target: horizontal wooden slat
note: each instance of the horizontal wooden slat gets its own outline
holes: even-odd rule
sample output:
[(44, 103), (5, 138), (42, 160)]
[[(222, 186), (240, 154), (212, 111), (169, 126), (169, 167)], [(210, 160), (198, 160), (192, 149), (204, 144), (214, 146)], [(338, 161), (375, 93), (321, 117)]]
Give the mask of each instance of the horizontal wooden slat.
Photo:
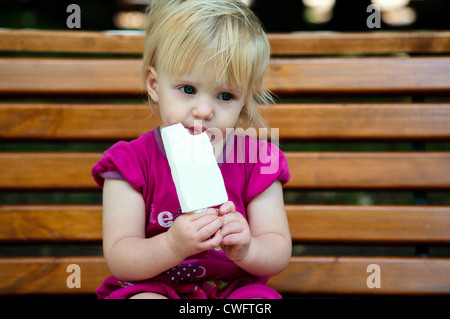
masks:
[(329, 205), (325, 206), (317, 205), (285, 205), (291, 231), (291, 235), (294, 242), (309, 243), (337, 243), (350, 244), (354, 243), (405, 244), (419, 244), (423, 243), (434, 244), (450, 244), (450, 207), (418, 206), (339, 206)]
[[(406, 294), (450, 294), (450, 258), (415, 258), (353, 257), (316, 257), (300, 256), (293, 257), (287, 269), (269, 281), (270, 286), (282, 293), (335, 294)], [(110, 275), (102, 257), (43, 258), (0, 258), (0, 295), (11, 294), (29, 294), (38, 293), (42, 294), (93, 293), (103, 280)], [(66, 282), (71, 272), (67, 272), (67, 267), (71, 264), (76, 264), (80, 266), (81, 282), (81, 288), (68, 288)], [(367, 273), (367, 267), (372, 264), (377, 264), (380, 268), (381, 288), (368, 288), (366, 282), (371, 273)]]
[(274, 92), (280, 94), (347, 94), (351, 93), (362, 94), (371, 94), (375, 93), (396, 94), (450, 93), (450, 57), (436, 57), (434, 58), (356, 58), (296, 59), (289, 60), (285, 59), (271, 59), (266, 85)]
[(109, 139), (115, 140), (124, 139), (133, 139), (161, 124), (152, 114), (148, 104), (48, 104), (12, 103), (0, 103), (0, 137), (11, 139), (69, 139), (86, 140)]
[[(286, 209), (293, 241), (303, 243), (332, 243), (352, 244), (356, 243), (405, 244), (450, 244), (450, 207), (416, 206), (336, 206), (332, 205), (324, 206), (286, 205)], [(2, 205), (0, 209), (0, 242), (6, 243), (39, 241), (52, 242), (81, 242), (88, 241), (102, 242), (102, 227), (101, 223), (102, 207), (98, 205)]]
[(266, 113), (271, 127), (279, 129), (280, 137), (288, 139), (324, 139), (328, 140), (339, 139), (439, 139), (450, 137), (450, 104), (442, 103), (435, 104), (431, 103), (378, 104), (333, 104), (279, 104), (267, 109)]
[[(293, 257), (289, 266), (286, 270), (269, 281), (269, 285), (276, 289), (285, 293), (332, 294), (402, 294), (407, 295), (450, 294), (450, 258), (419, 258), (407, 257), (403, 258), (371, 257), (314, 257), (300, 256)], [(367, 281), (372, 272), (367, 272), (367, 267), (373, 263), (380, 267), (380, 288), (368, 288)]]
[(437, 53), (450, 52), (450, 31), (426, 32), (414, 31), (412, 32), (308, 32), (273, 34), (268, 34), (271, 47), (272, 54), (288, 55), (299, 54), (310, 54), (314, 55), (323, 54), (343, 54), (347, 53), (368, 54), (399, 53)]
[(94, 205), (0, 205), (0, 242), (26, 242), (37, 241), (56, 242), (60, 243), (65, 242), (101, 242), (102, 236), (102, 206)]
[(99, 153), (52, 153), (0, 153), (0, 184), (0, 189), (98, 189), (90, 174), (92, 166), (103, 156)]
[(96, 32), (83, 31), (55, 30), (29, 30), (11, 29), (9, 30), (0, 30), (0, 51), (6, 51), (29, 52), (58, 52), (89, 53), (138, 54), (142, 54), (144, 39), (142, 32), (116, 32), (112, 31)]
[[(278, 130), (279, 136), (284, 139), (437, 139), (450, 138), (450, 103), (405, 103), (401, 104), (276, 104), (262, 110), (271, 127)], [(161, 123), (152, 114), (147, 104), (42, 104), (20, 103), (0, 103), (0, 137), (6, 139), (110, 139), (114, 140), (136, 138)]]
[(286, 187), (306, 189), (321, 189), (325, 188), (340, 189), (410, 189), (419, 188), (438, 189), (442, 188), (446, 189), (450, 187), (450, 153), (444, 152), (395, 152), (391, 153), (383, 152), (342, 152), (336, 153), (328, 152), (287, 153), (288, 163), (292, 178)]
[[(444, 152), (303, 152), (290, 152), (286, 154), (292, 178), (284, 187), (288, 188), (311, 189), (449, 189), (450, 185), (450, 152)], [(0, 189), (98, 189), (90, 174), (92, 166), (101, 158), (102, 154), (98, 153), (0, 153), (0, 167), (5, 168), (0, 171)], [(272, 168), (276, 169), (274, 161)]]
[(0, 63), (0, 94), (62, 94), (127, 95), (138, 97), (144, 92), (143, 78), (141, 72), (141, 61), (136, 59), (81, 59), (23, 59), (1, 58)]
[[(450, 93), (450, 57), (421, 58), (376, 58), (272, 59), (266, 81), (268, 88), (276, 94), (374, 94), (399, 94)], [(33, 58), (22, 59), (0, 58), (0, 94), (85, 94), (108, 95), (129, 95), (137, 97), (144, 92), (140, 60), (132, 59), (55, 59)]]
[[(42, 257), (31, 257), (29, 258), (0, 258), (0, 295), (39, 294), (93, 294), (97, 288), (110, 274), (103, 257), (68, 257), (64, 258)], [(67, 267), (72, 264), (77, 264), (80, 268), (80, 274), (81, 288), (67, 288), (67, 279), (74, 271), (67, 271)]]
[[(354, 53), (368, 53), (372, 54), (405, 52), (404, 53), (450, 52), (450, 31), (409, 31), (407, 32), (305, 32), (279, 34), (268, 34), (272, 54), (331, 54)], [(143, 50), (143, 32), (106, 32), (30, 30), (0, 30), (0, 51), (36, 52), (65, 52), (88, 53), (113, 53), (140, 54)]]

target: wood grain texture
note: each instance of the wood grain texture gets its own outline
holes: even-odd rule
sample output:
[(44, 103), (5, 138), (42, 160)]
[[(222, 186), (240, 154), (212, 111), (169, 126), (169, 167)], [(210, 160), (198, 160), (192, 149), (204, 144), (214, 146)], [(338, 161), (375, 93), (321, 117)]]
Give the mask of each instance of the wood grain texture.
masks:
[(102, 153), (33, 153), (0, 153), (0, 167), (4, 167), (0, 172), (0, 189), (33, 189), (35, 190), (64, 189), (68, 190), (73, 189), (81, 190), (86, 189), (98, 189), (90, 173), (93, 165), (102, 157)]
[[(93, 294), (97, 288), (110, 274), (103, 257), (68, 257), (64, 258), (46, 257), (29, 257), (27, 258), (0, 258), (0, 295), (18, 295), (38, 293), (41, 294)], [(72, 264), (77, 264), (80, 268), (81, 288), (67, 288), (67, 278), (73, 273), (67, 271), (67, 267)]]
[(447, 189), (450, 185), (450, 177), (444, 176), (450, 173), (450, 153), (444, 152), (343, 152), (336, 153), (330, 152), (292, 152), (287, 154), (288, 163), (292, 177), (286, 186), (291, 188), (310, 189), (417, 189), (425, 188), (430, 189)]
[(134, 59), (77, 59), (31, 58), (27, 59), (1, 58), (0, 63), (0, 94), (52, 94), (67, 95), (71, 94), (86, 95), (127, 95), (140, 97), (144, 91), (143, 79), (140, 60)]
[(0, 205), (0, 242), (9, 243), (15, 242), (19, 243), (36, 242), (62, 243), (75, 242), (81, 243), (86, 242), (95, 242), (100, 243), (102, 239), (102, 207), (97, 205)]
[(421, 32), (414, 31), (412, 32), (305, 32), (268, 34), (272, 54), (286, 55), (303, 54), (313, 55), (328, 54), (374, 54), (397, 53), (407, 53), (450, 52), (450, 32), (446, 31), (438, 32)]
[[(278, 55), (295, 54), (326, 54), (361, 53), (377, 54), (386, 53), (437, 53), (450, 51), (450, 31), (424, 31), (382, 32), (376, 32), (316, 32), (272, 33), (268, 34), (272, 54)], [(0, 50), (5, 51), (30, 52), (63, 52), (88, 53), (141, 54), (143, 50), (144, 37), (142, 32), (103, 32), (81, 31), (19, 30), (0, 30)]]
[(450, 93), (450, 57), (437, 57), (433, 58), (423, 57), (420, 58), (328, 58), (318, 59), (314, 58), (308, 59), (272, 59), (269, 68), (265, 83), (270, 90), (280, 95), (309, 94), (374, 94), (378, 95), (387, 94), (407, 94), (412, 95), (428, 93)]
[(0, 103), (0, 137), (8, 139), (27, 139), (68, 140), (93, 140), (108, 139), (112, 140), (133, 139), (161, 124), (161, 122), (152, 115), (149, 105), (145, 104), (66, 104)]
[[(329, 243), (352, 244), (450, 244), (450, 207), (418, 206), (376, 206), (302, 205), (285, 205), (292, 238), (295, 243)], [(102, 242), (102, 207), (98, 205), (1, 205), (0, 210), (0, 242), (9, 243), (45, 242), (53, 243), (74, 242)]]
[[(272, 130), (272, 135), (277, 135), (283, 139), (323, 140), (356, 139), (422, 139), (445, 139), (450, 137), (450, 103), (423, 103), (345, 104), (332, 103), (328, 104), (277, 104), (260, 109), (267, 119)], [(125, 139), (133, 139), (161, 124), (159, 120), (153, 116), (147, 104), (108, 104), (0, 103), (0, 137), (5, 139), (88, 140), (108, 139), (112, 140)]]
[(409, 139), (448, 139), (450, 134), (450, 104), (442, 103), (435, 104), (431, 103), (375, 103), (371, 104), (367, 103), (356, 104), (350, 103), (341, 104), (337, 103), (321, 104), (304, 104), (278, 104), (263, 110), (272, 128), (279, 128), (279, 136), (284, 139), (328, 140), (359, 139), (371, 140), (378, 139), (394, 139), (398, 140)]
[[(386, 295), (395, 294), (414, 295), (419, 294), (446, 295), (450, 294), (450, 258), (418, 258), (356, 257), (320, 257), (300, 256), (293, 257), (287, 269), (268, 281), (270, 286), (282, 293), (319, 294), (371, 294)], [(0, 258), (0, 295), (11, 294), (15, 295), (32, 294), (37, 292), (41, 294), (78, 294), (94, 293), (96, 289), (106, 277), (111, 276), (102, 257), (77, 257), (57, 258), (47, 257), (33, 258)], [(71, 273), (66, 271), (69, 264), (76, 264), (80, 266), (81, 274), (81, 289), (68, 288), (66, 282), (68, 277)], [(380, 265), (381, 275), (381, 288), (368, 288), (366, 282), (369, 275), (366, 268), (372, 264)]]
[[(316, 257), (300, 256), (293, 257), (288, 268), (280, 274), (272, 278), (268, 283), (274, 288), (286, 293), (329, 294), (387, 294), (424, 295), (431, 294), (435, 295), (450, 294), (450, 258), (422, 258), (406, 257), (402, 258), (374, 257)], [(366, 281), (372, 272), (367, 272), (367, 267), (373, 263), (380, 267), (381, 288), (368, 288)]]
[[(437, 94), (450, 93), (450, 57), (418, 57), (416, 58), (347, 58), (271, 59), (268, 74), (265, 79), (265, 83), (272, 92), (281, 95), (306, 94), (406, 94)], [(141, 61), (136, 59), (90, 59), (0, 58), (0, 94), (7, 95), (21, 94), (98, 95), (125, 95), (138, 97), (145, 93), (141, 68)]]
[[(398, 152), (394, 153), (380, 152), (287, 152), (286, 156), (292, 177), (284, 188), (307, 189), (443, 189), (450, 189), (450, 152)], [(102, 153), (66, 153), (49, 152), (45, 153), (0, 153), (0, 167), (5, 167), (0, 172), (0, 189), (99, 189), (91, 176), (91, 167), (102, 157)], [(273, 160), (267, 170), (276, 170), (278, 164)]]
[(65, 30), (61, 31), (39, 30), (11, 30), (0, 30), (0, 50), (5, 51), (32, 52), (62, 52), (85, 53), (107, 53), (130, 54), (142, 54), (144, 41), (142, 33), (97, 32), (81, 31), (73, 31)]
[(424, 206), (371, 206), (349, 205), (285, 205), (293, 242), (305, 243), (375, 244), (450, 244), (450, 207)]

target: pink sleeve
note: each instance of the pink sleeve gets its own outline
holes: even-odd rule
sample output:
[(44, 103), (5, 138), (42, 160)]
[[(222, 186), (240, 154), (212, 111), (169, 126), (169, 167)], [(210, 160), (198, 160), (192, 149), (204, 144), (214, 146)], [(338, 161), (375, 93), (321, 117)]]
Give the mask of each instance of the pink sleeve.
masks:
[(104, 183), (105, 178), (114, 178), (114, 176), (123, 176), (123, 179), (130, 183), (133, 188), (142, 193), (145, 183), (145, 169), (146, 165), (142, 153), (145, 152), (140, 152), (137, 143), (121, 141), (117, 143), (105, 152), (103, 157), (92, 167), (92, 175), (97, 184), (102, 188)]
[[(253, 139), (249, 139), (249, 145), (247, 153), (251, 153), (253, 149), (257, 149), (256, 156), (252, 156), (252, 154), (248, 154), (250, 159), (254, 158), (253, 163), (247, 164), (246, 181), (245, 203), (247, 204), (255, 197), (261, 193), (279, 179), (283, 186), (289, 181), (290, 175), (287, 160), (285, 156), (282, 152), (276, 145), (266, 141), (258, 141)], [(256, 146), (251, 143), (256, 143)]]

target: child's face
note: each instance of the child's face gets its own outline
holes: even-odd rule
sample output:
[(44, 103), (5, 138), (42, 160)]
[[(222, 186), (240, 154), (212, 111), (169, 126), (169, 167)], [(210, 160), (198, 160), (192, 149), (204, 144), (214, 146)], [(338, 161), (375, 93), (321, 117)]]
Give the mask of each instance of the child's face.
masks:
[(177, 78), (169, 78), (163, 73), (159, 73), (152, 67), (147, 78), (147, 85), (149, 93), (153, 100), (159, 104), (159, 109), (162, 121), (164, 126), (180, 123), (192, 134), (199, 134), (206, 130), (214, 146), (219, 143), (222, 138), (225, 139), (227, 132), (227, 128), (234, 128), (238, 120), (241, 111), (246, 102), (246, 92), (245, 88), (231, 88), (225, 84), (216, 84), (212, 73), (214, 68), (207, 65), (202, 71), (196, 71), (203, 69), (194, 67), (194, 71), (189, 74), (184, 74)]

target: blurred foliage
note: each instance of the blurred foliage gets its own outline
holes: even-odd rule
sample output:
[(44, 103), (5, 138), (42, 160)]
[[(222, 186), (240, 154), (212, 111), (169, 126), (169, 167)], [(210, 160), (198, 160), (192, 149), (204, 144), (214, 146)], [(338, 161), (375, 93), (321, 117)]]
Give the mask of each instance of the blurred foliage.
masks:
[[(114, 14), (120, 11), (131, 10), (144, 11), (146, 1), (138, 1), (133, 5), (133, 1), (89, 0), (1, 0), (0, 5), (0, 27), (11, 28), (65, 29), (67, 29), (66, 20), (70, 13), (66, 12), (67, 6), (73, 2), (80, 6), (82, 15), (81, 26), (83, 30), (110, 30), (117, 29), (113, 21)], [(367, 31), (366, 20), (369, 14), (365, 11), (371, 0), (336, 0), (333, 10), (331, 19), (325, 23), (312, 23), (305, 19), (305, 6), (301, 0), (254, 0), (251, 8), (260, 18), (265, 28), (269, 32), (312, 31), (323, 30), (346, 31)], [(401, 29), (432, 29), (437, 30), (450, 28), (450, 23), (448, 17), (450, 10), (450, 1), (444, 0), (411, 0), (409, 5), (416, 13), (417, 17), (414, 23), (408, 25), (395, 27), (384, 24), (380, 28), (384, 30)]]

